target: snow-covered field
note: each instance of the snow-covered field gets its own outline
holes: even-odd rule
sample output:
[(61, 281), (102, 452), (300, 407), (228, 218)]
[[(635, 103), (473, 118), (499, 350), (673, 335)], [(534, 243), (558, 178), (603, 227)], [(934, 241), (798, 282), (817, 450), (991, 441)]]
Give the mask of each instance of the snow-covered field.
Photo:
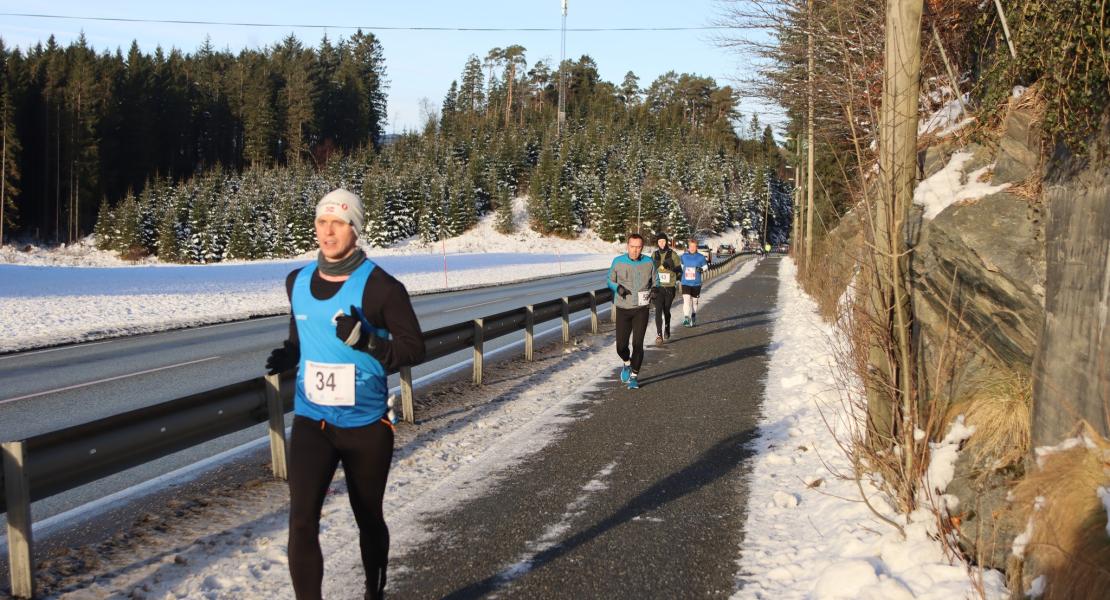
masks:
[[(169, 265), (153, 259), (137, 266), (121, 260), (113, 253), (96, 250), (89, 239), (78, 245), (52, 250), (33, 248), (29, 253), (8, 245), (0, 249), (0, 352), (284, 313), (289, 309), (284, 287), (286, 274), (314, 260), (312, 253), (292, 260), (232, 261), (211, 265)], [(428, 246), (412, 239), (389, 249), (366, 248), (373, 260), (404, 283), (411, 293), (493, 284), (606, 268), (621, 247), (602, 241), (588, 231), (579, 241), (544, 237), (527, 228), (522, 205), (518, 203), (519, 234), (503, 235), (493, 229), (494, 215), (487, 216), (473, 229), (460, 236)]]
[[(868, 481), (862, 482), (872, 505), (905, 528), (906, 538), (876, 517), (861, 500), (856, 483), (832, 474), (852, 474), (852, 467), (833, 436), (846, 439), (851, 415), (835, 385), (833, 342), (838, 333), (818, 316), (815, 305), (796, 284), (794, 262), (784, 258), (780, 272), (780, 286), (760, 436), (756, 442), (758, 454), (750, 476), (750, 494), (737, 582), (744, 587), (733, 597), (742, 599), (895, 600), (915, 598), (946, 600), (980, 597), (967, 566), (945, 554), (936, 537), (936, 516), (928, 510), (918, 510), (907, 518), (896, 513)], [(958, 444), (971, 432), (957, 423), (943, 442), (934, 444), (929, 476), (931, 485), (943, 491), (950, 481)], [(988, 571), (981, 577), (986, 598), (1008, 598), (1001, 573)]]

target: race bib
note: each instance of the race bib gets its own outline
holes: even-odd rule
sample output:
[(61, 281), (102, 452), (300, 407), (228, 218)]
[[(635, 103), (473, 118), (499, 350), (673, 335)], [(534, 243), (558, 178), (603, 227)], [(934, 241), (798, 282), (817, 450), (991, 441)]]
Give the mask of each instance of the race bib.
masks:
[(638, 292), (638, 306), (646, 306), (650, 304), (650, 290)]
[(684, 271), (684, 279), (689, 280), (695, 280), (697, 276), (697, 269), (694, 267), (686, 267)]
[(318, 363), (306, 360), (304, 381), (306, 396), (311, 402), (323, 406), (355, 406), (355, 364), (340, 364)]
[(668, 272), (659, 272), (658, 275), (659, 282), (662, 284), (666, 284), (671, 283), (672, 274)]

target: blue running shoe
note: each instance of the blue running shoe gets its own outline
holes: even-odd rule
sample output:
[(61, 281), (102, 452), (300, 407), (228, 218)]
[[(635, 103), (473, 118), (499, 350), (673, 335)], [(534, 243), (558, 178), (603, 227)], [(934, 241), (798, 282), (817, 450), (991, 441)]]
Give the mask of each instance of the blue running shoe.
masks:
[(628, 383), (631, 375), (631, 370), (629, 366), (624, 366), (620, 373), (620, 379), (622, 383)]
[(628, 389), (633, 390), (640, 389), (636, 377), (633, 376), (628, 379), (627, 384)]

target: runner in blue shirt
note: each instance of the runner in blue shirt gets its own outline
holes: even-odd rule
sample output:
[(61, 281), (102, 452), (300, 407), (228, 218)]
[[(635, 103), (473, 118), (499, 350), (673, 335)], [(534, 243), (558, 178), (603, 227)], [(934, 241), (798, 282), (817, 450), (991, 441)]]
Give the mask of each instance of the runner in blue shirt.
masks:
[(698, 242), (694, 239), (688, 239), (686, 252), (681, 255), (681, 284), (682, 288), (684, 321), (682, 326), (691, 327), (696, 326), (696, 315), (702, 283), (702, 273), (708, 270), (708, 262), (705, 256), (698, 252)]

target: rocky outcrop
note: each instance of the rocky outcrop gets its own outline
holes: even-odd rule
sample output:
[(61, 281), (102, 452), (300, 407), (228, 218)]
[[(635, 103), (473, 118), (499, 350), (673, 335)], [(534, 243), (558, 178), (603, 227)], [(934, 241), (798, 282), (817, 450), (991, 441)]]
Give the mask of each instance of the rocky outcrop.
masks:
[[(1042, 332), (1045, 328), (1046, 276), (1047, 267), (1040, 203), (1005, 190), (973, 201), (953, 204), (920, 225), (913, 261), (914, 309), (925, 371), (925, 395), (943, 406), (968, 398), (993, 370), (1000, 369), (1029, 373), (1040, 351)], [(975, 463), (966, 451), (956, 463), (955, 475), (947, 491), (959, 498), (958, 516), (960, 540), (968, 555), (985, 566), (1005, 569), (1017, 525), (1006, 517), (1007, 495), (1013, 480), (1023, 472), (1020, 464), (1000, 470)], [(1003, 123), (1003, 135), (993, 157), (986, 147), (974, 144), (961, 148), (935, 146), (926, 151), (921, 165), (926, 176), (942, 169), (955, 149), (972, 153), (973, 159), (964, 165), (964, 174), (994, 161), (991, 183), (1021, 183), (1039, 175), (1040, 137), (1032, 110), (1015, 108)]]
[(1041, 176), (1041, 157), (1039, 121), (1038, 111), (1032, 109), (1011, 111), (1004, 122), (1005, 130), (1001, 138), (992, 179), (993, 183), (1019, 183), (1031, 178)]
[(1110, 125), (1090, 153), (1095, 159), (1088, 164), (1062, 159), (1045, 184), (1045, 231), (1048, 274), (1045, 284), (1046, 316), (1034, 367), (1034, 416), (1033, 439), (1035, 445), (1053, 445), (1073, 433), (1078, 419), (1084, 419), (1104, 437), (1110, 437), (1110, 280), (1110, 157)]
[[(985, 361), (1009, 367), (1031, 365), (1044, 319), (1043, 311), (1045, 263), (1043, 246), (1036, 240), (1034, 223), (1029, 219), (1029, 202), (1008, 192), (1000, 192), (972, 202), (952, 205), (923, 226), (915, 254), (914, 267), (916, 319), (922, 329), (923, 340), (932, 352), (938, 352), (945, 344), (975, 356), (975, 361), (962, 361), (968, 369)], [(968, 380), (967, 373), (958, 374), (957, 380)], [(961, 396), (958, 390), (950, 396)], [(942, 358), (934, 356), (934, 364)]]

